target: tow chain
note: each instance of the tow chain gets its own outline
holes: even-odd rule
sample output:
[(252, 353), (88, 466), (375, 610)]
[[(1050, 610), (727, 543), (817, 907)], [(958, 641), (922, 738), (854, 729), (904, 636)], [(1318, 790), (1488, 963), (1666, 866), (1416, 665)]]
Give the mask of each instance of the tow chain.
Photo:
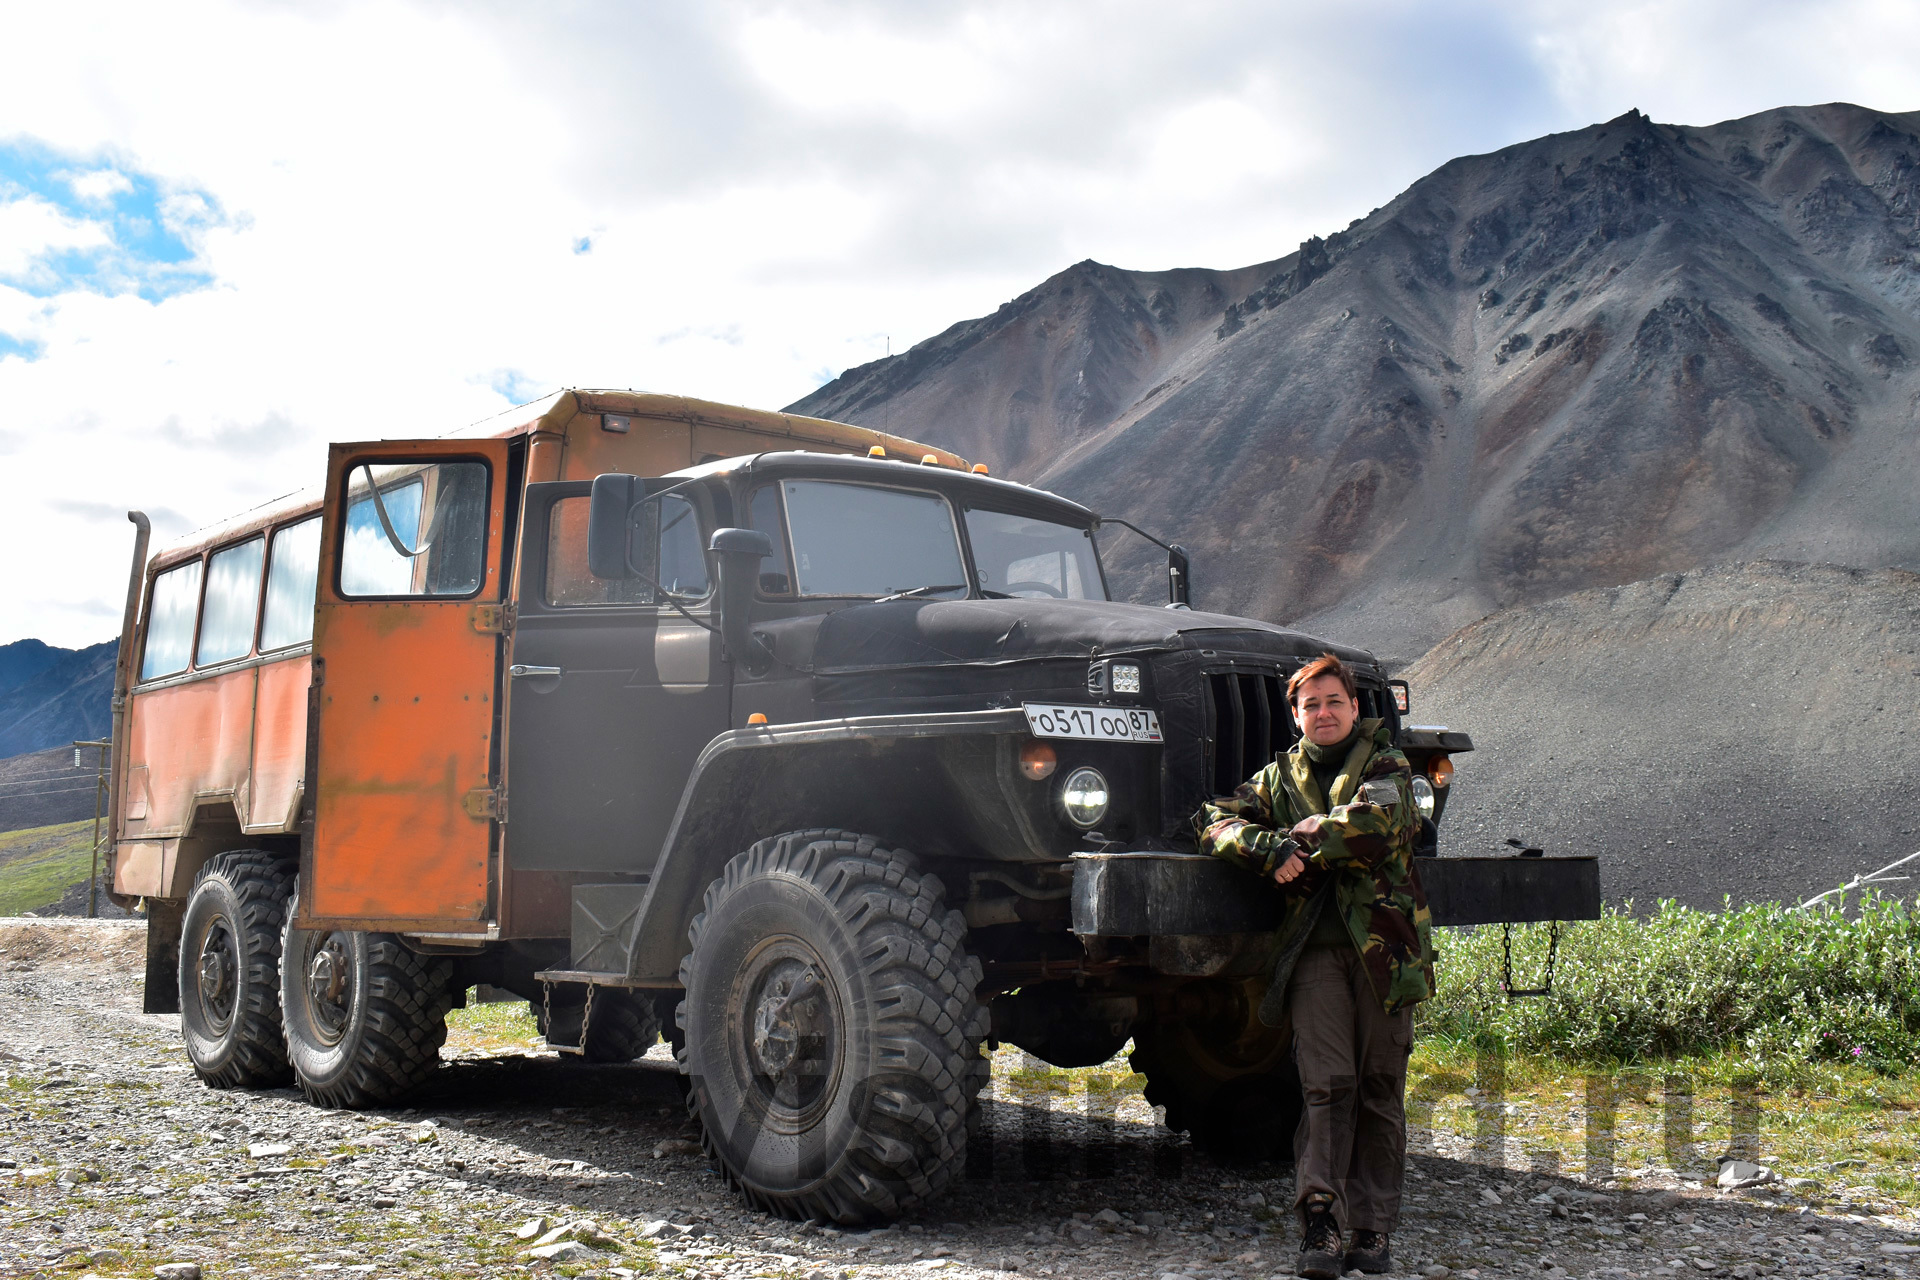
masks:
[(1515, 988), (1513, 984), (1512, 945), (1512, 922), (1503, 925), (1503, 971), (1501, 987), (1508, 1001), (1521, 998), (1546, 996), (1550, 994), (1556, 958), (1559, 933), (1559, 921), (1550, 921), (1549, 941), (1543, 985), (1536, 988)]

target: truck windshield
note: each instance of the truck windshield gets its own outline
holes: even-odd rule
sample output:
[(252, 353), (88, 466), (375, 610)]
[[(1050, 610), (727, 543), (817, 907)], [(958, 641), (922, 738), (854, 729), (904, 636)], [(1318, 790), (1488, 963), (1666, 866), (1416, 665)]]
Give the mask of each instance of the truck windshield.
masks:
[(976, 568), (976, 580), (982, 594), (1071, 599), (1107, 599), (1090, 530), (1031, 517), (979, 509), (967, 509), (965, 517)]
[(939, 590), (918, 590), (922, 596), (965, 595), (967, 590), (957, 530), (948, 503), (936, 494), (833, 481), (789, 480), (782, 483), (798, 594), (805, 596), (883, 596), (932, 587)]

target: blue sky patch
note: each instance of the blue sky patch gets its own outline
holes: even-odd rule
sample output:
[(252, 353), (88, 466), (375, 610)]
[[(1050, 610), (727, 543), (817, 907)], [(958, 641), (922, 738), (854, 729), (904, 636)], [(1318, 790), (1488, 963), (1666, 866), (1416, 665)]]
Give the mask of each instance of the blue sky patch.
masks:
[[(217, 201), (208, 193), (156, 178), (109, 154), (62, 153), (30, 139), (0, 140), (0, 208), (26, 252), (26, 263), (13, 262), (0, 269), (0, 284), (43, 298), (76, 291), (113, 295), (133, 293), (151, 302), (212, 285), (213, 275), (200, 254), (203, 233), (228, 221)], [(0, 334), (0, 353), (25, 347), (21, 341)]]
[(25, 339), (19, 339), (0, 331), (0, 361), (10, 356), (19, 356), (29, 361), (38, 359), (43, 349), (41, 344)]
[(515, 406), (532, 402), (547, 394), (550, 388), (517, 369), (501, 369), (494, 372), (488, 380), (489, 388)]

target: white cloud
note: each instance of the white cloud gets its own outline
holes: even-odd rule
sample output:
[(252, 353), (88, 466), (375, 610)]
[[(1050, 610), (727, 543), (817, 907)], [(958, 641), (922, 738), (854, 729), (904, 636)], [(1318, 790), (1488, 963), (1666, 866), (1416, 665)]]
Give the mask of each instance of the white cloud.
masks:
[(81, 173), (67, 173), (60, 175), (75, 195), (87, 203), (104, 203), (116, 195), (133, 190), (133, 182), (124, 174), (112, 169), (104, 168)]
[[(95, 203), (124, 195), (129, 178), (159, 183), (158, 218), (193, 250), (212, 283), (151, 302), (129, 293), (0, 291), (0, 332), (36, 344), (38, 359), (0, 356), (0, 537), (14, 548), (0, 605), (0, 642), (28, 634), (75, 646), (104, 636), (97, 605), (120, 599), (128, 542), (126, 525), (51, 501), (162, 508), (209, 522), (317, 478), (326, 440), (444, 431), (559, 385), (639, 386), (765, 406), (788, 403), (834, 372), (983, 312), (1086, 256), (1136, 267), (1231, 266), (1275, 257), (1368, 211), (1444, 160), (1639, 108), (1699, 124), (1785, 102), (1850, 99), (1899, 110), (1920, 74), (1914, 19), (1894, 6), (1694, 3), (1617, 8), (1569, 3), (1275, 5), (1244, 0), (925, 6), (864, 0), (683, 6), (380, 4), (293, 6), (201, 0), (182, 6), (14, 6), (0, 23), (7, 44), (44, 51), (0, 76), (0, 117), (16, 137), (65, 155), (73, 193)], [(41, 200), (0, 204), (0, 263), (32, 264), (57, 247), (100, 247), (108, 228)]]
[(105, 228), (92, 221), (75, 218), (39, 196), (28, 195), (8, 200), (0, 192), (0, 277), (24, 277), (33, 275), (37, 263), (48, 255), (64, 250), (97, 248), (110, 244), (110, 237)]

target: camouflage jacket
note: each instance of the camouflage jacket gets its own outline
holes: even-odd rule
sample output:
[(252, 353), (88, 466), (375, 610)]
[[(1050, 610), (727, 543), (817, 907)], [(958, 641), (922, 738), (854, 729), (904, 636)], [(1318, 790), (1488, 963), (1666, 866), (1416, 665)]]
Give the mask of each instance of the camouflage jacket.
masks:
[(1268, 879), (1294, 846), (1288, 829), (1308, 816), (1325, 814), (1316, 835), (1298, 841), (1308, 869), (1283, 889), (1288, 903), (1276, 942), (1284, 970), (1274, 975), (1282, 989), (1318, 913), (1308, 909), (1324, 897), (1315, 893), (1332, 879), (1331, 900), (1325, 908), (1343, 921), (1386, 1012), (1393, 1013), (1429, 998), (1435, 991), (1430, 912), (1413, 866), (1413, 851), (1421, 820), (1410, 789), (1412, 769), (1380, 719), (1361, 720), (1358, 738), (1336, 776), (1330, 796), (1322, 796), (1301, 743), (1237, 788), (1233, 796), (1206, 803), (1194, 818), (1200, 849)]

